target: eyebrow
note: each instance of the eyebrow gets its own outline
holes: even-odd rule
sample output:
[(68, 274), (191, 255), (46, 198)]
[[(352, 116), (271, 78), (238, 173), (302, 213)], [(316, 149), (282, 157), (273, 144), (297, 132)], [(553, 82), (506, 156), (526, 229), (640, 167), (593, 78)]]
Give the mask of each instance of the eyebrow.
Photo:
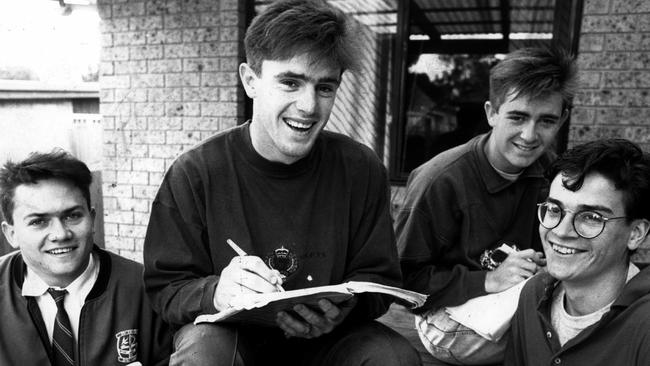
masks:
[(329, 77), (318, 79), (310, 78), (303, 74), (296, 73), (288, 71), (284, 72), (275, 75), (275, 79), (290, 78), (308, 81), (318, 83), (329, 83), (340, 84), (340, 80), (337, 78), (333, 78)]
[[(508, 115), (516, 115), (529, 116), (530, 114), (526, 112), (522, 111), (514, 110), (513, 111), (509, 111), (505, 113)], [(539, 118), (546, 118), (559, 119), (562, 117), (555, 114), (543, 114), (539, 116), (541, 117)]]
[[(604, 212), (610, 214), (614, 214), (614, 212), (608, 207), (600, 205), (592, 205), (580, 204), (575, 211), (576, 212), (589, 211), (599, 211)], [(557, 200), (550, 197), (546, 200), (549, 202), (556, 204), (561, 207), (565, 207), (564, 206), (559, 200)]]
[(34, 217), (39, 218), (43, 217), (54, 216), (58, 214), (67, 214), (82, 208), (84, 207), (81, 205), (76, 205), (74, 206), (66, 209), (62, 211), (58, 211), (53, 213), (45, 213), (35, 212), (27, 214), (24, 218), (25, 219), (31, 218)]

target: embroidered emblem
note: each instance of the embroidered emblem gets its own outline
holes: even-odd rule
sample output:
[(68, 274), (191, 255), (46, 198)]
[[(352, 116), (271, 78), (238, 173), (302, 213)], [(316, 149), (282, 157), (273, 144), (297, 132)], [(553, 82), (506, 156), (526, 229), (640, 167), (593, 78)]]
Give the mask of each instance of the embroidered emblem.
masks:
[(115, 336), (117, 339), (116, 345), (118, 357), (117, 358), (119, 362), (126, 363), (136, 361), (137, 357), (137, 337), (138, 329), (128, 329), (130, 330), (119, 331)]
[(281, 245), (281, 248), (275, 249), (272, 254), (267, 255), (266, 260), (267, 265), (271, 268), (279, 271), (283, 275), (287, 277), (293, 273), (298, 269), (299, 265), (297, 256), (288, 249)]

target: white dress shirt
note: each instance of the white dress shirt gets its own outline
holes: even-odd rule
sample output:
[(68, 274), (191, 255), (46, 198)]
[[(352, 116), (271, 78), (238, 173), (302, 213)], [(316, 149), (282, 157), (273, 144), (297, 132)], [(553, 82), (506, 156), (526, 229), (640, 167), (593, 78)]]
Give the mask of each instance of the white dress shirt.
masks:
[[(84, 272), (66, 287), (64, 289), (68, 291), (64, 300), (64, 306), (70, 321), (75, 342), (76, 343), (78, 339), (79, 322), (80, 314), (86, 298), (94, 285), (97, 279), (99, 271), (99, 264), (94, 255), (91, 255), (87, 267)], [(22, 289), (22, 295), (35, 297), (48, 333), (49, 340), (52, 341), (54, 325), (57, 309), (56, 303), (52, 297), (47, 291), (50, 287), (34, 272), (27, 267), (25, 278)], [(58, 290), (63, 290), (61, 288), (53, 287)]]

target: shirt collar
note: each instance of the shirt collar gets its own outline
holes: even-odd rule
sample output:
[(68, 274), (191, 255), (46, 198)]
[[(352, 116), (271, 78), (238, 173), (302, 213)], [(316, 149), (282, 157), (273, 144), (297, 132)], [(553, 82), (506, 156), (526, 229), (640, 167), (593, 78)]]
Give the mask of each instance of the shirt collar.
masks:
[[(84, 272), (66, 287), (64, 289), (68, 291), (70, 298), (75, 299), (81, 306), (85, 301), (85, 299), (91, 290), (99, 274), (99, 266), (98, 261), (94, 258), (95, 254), (91, 253), (88, 264)], [(25, 277), (22, 288), (22, 296), (26, 297), (28, 296), (37, 297), (42, 296), (47, 293), (48, 288), (50, 288), (38, 275), (27, 266)]]

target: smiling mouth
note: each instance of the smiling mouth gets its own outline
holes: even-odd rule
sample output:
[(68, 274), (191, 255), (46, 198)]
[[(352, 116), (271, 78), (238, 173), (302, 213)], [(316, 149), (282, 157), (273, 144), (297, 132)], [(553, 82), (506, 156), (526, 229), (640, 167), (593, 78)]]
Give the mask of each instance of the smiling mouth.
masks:
[(67, 247), (63, 248), (57, 248), (51, 249), (46, 251), (46, 253), (54, 255), (61, 255), (69, 253), (76, 249), (76, 247)]
[(303, 133), (306, 133), (316, 125), (316, 122), (308, 122), (310, 123), (301, 122), (291, 119), (285, 118), (283, 120), (287, 126), (291, 128), (292, 130)]
[(517, 148), (525, 152), (530, 152), (538, 148), (539, 145), (524, 145), (516, 143), (513, 143)]
[(585, 251), (572, 248), (562, 246), (555, 244), (551, 244), (551, 247), (554, 252), (559, 254), (562, 255), (571, 255), (583, 252)]

